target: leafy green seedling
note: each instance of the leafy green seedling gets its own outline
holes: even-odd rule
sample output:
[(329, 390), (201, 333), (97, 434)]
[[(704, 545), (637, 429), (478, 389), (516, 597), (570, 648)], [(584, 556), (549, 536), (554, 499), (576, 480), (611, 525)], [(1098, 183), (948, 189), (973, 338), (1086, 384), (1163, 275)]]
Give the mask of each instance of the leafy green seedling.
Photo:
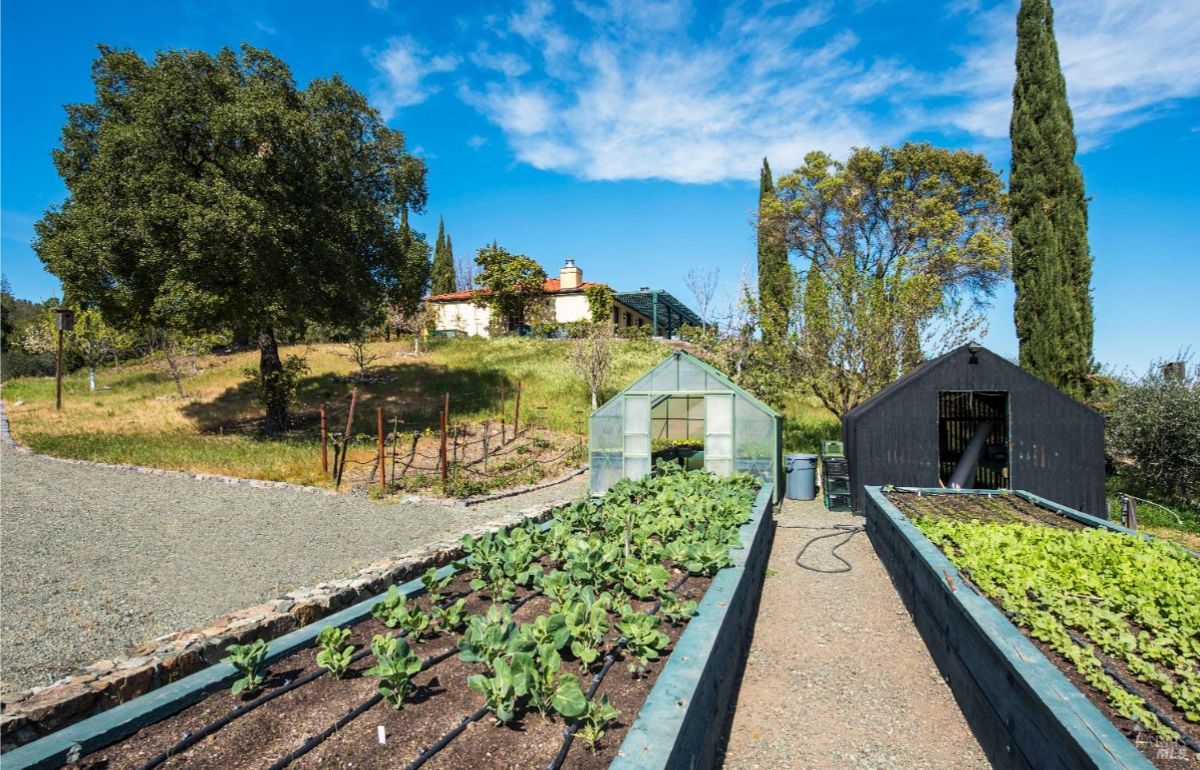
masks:
[(416, 688), (412, 681), (412, 677), (421, 671), (422, 663), (404, 639), (392, 636), (376, 635), (373, 640), (372, 651), (376, 659), (376, 665), (366, 671), (366, 675), (380, 677), (379, 691), (385, 700), (398, 709), (402, 708), (404, 698)]
[(468, 686), (484, 696), (486, 706), (492, 713), (498, 723), (506, 723), (512, 720), (515, 715), (517, 694), (515, 689), (512, 669), (508, 661), (502, 657), (497, 657), (494, 661), (493, 675), (477, 674), (468, 677)]
[(349, 667), (355, 647), (347, 643), (351, 635), (350, 629), (339, 628), (332, 626), (327, 626), (322, 629), (317, 639), (318, 652), (316, 659), (317, 665), (326, 670), (333, 679), (341, 678)]
[(510, 642), (517, 636), (517, 627), (512, 618), (511, 610), (505, 605), (492, 605), (485, 616), (473, 615), (467, 619), (467, 627), (459, 641), (460, 659), (469, 663), (483, 663), (490, 668), (497, 657), (509, 651)]
[(582, 719), (577, 735), (588, 744), (593, 754), (596, 752), (598, 741), (605, 735), (605, 728), (619, 716), (618, 710), (612, 706), (606, 694), (587, 703), (586, 711)]
[(698, 605), (694, 600), (680, 601), (674, 592), (663, 592), (661, 595), (659, 615), (669, 623), (676, 626), (683, 624), (696, 613)]
[(435, 604), (432, 609), (432, 619), (439, 630), (446, 632), (455, 631), (464, 624), (466, 599), (459, 599), (448, 605)]
[(393, 584), (383, 599), (372, 609), (372, 614), (390, 628), (395, 628), (399, 627), (418, 641), (429, 629), (431, 618), (429, 614), (419, 608), (415, 602), (411, 603), (403, 596)]
[(452, 573), (440, 578), (437, 575), (438, 567), (431, 567), (422, 575), (421, 580), (431, 605), (435, 605), (441, 603), (445, 597), (441, 592), (453, 581), (454, 575)]
[(630, 657), (627, 666), (632, 673), (639, 674), (644, 672), (649, 661), (656, 660), (669, 643), (669, 636), (658, 629), (659, 620), (656, 616), (639, 613), (630, 613), (623, 616), (617, 626), (626, 642), (626, 650)]
[(237, 695), (241, 693), (252, 694), (261, 688), (265, 672), (262, 665), (268, 652), (268, 643), (264, 640), (260, 639), (250, 644), (230, 645), (227, 649), (228, 656), (222, 659), (222, 663), (230, 663), (242, 676), (233, 683), (231, 690), (232, 694)]

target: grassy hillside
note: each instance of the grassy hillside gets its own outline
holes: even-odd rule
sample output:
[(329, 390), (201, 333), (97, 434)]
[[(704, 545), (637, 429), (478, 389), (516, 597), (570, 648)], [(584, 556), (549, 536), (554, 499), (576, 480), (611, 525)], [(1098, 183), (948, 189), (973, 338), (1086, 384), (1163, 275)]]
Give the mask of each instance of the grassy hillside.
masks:
[[(154, 365), (147, 363), (100, 371), (98, 392), (88, 393), (86, 372), (75, 372), (64, 381), (64, 410), (55, 412), (52, 378), (15, 379), (2, 386), (15, 437), (38, 452), (67, 457), (323, 485), (318, 453), (318, 408), (326, 402), (337, 429), (343, 429), (355, 365), (345, 356), (345, 345), (291, 346), (282, 353), (304, 355), (310, 369), (300, 388), (293, 429), (279, 438), (264, 438), (258, 434), (260, 409), (242, 372), (258, 363), (256, 351), (201, 358), (197, 372), (185, 380), (186, 399), (178, 399), (172, 380)], [(496, 340), (464, 339), (440, 342), (427, 354), (412, 356), (411, 341), (376, 343), (369, 348), (378, 357), (361, 387), (354, 429), (365, 438), (352, 457), (370, 458), (376, 406), (383, 406), (390, 430), (393, 416), (401, 419), (401, 431), (436, 427), (443, 392), (450, 392), (452, 420), (459, 423), (499, 418), (501, 385), (508, 391), (507, 418), (511, 423), (515, 383), (522, 384), (522, 422), (570, 435), (585, 431), (590, 406), (587, 392), (570, 371), (568, 342), (508, 338)], [(644, 340), (619, 342), (614, 369), (614, 390), (625, 386), (669, 353), (665, 346)], [(789, 407), (789, 448), (811, 448), (814, 436), (829, 432), (834, 424), (820, 409), (801, 399)]]

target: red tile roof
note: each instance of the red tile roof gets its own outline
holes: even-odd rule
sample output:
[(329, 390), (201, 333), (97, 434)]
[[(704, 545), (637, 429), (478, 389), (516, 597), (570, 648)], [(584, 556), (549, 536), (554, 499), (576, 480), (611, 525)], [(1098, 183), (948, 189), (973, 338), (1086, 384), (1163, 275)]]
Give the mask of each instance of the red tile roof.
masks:
[[(547, 294), (556, 294), (564, 291), (573, 292), (582, 291), (591, 286), (601, 286), (605, 285), (592, 282), (583, 282), (575, 289), (562, 290), (559, 278), (547, 278), (543, 286), (543, 291)], [(440, 294), (426, 297), (426, 301), (461, 301), (470, 300), (479, 290), (467, 290), (457, 292)]]

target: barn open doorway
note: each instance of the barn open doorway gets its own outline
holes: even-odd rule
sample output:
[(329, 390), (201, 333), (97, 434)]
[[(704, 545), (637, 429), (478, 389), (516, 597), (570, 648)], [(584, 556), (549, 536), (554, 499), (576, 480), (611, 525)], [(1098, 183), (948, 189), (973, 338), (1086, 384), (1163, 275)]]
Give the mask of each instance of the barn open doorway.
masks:
[[(963, 488), (989, 489), (1009, 488), (1009, 400), (1007, 391), (940, 391), (939, 396), (938, 422), (939, 440), (939, 475), (943, 486), (953, 486), (952, 481), (958, 481)], [(974, 441), (979, 451), (967, 453)], [(975, 465), (973, 474), (970, 468), (971, 463)], [(965, 455), (967, 460), (960, 468)]]

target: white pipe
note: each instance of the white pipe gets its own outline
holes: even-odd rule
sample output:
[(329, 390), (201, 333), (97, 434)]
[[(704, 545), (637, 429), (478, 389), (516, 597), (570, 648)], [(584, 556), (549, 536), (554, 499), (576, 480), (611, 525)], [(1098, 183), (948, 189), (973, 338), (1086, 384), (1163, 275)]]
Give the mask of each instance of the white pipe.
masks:
[(973, 488), (975, 473), (981, 456), (992, 427), (991, 422), (982, 422), (978, 426), (963, 453), (950, 478), (948, 486), (953, 489)]

